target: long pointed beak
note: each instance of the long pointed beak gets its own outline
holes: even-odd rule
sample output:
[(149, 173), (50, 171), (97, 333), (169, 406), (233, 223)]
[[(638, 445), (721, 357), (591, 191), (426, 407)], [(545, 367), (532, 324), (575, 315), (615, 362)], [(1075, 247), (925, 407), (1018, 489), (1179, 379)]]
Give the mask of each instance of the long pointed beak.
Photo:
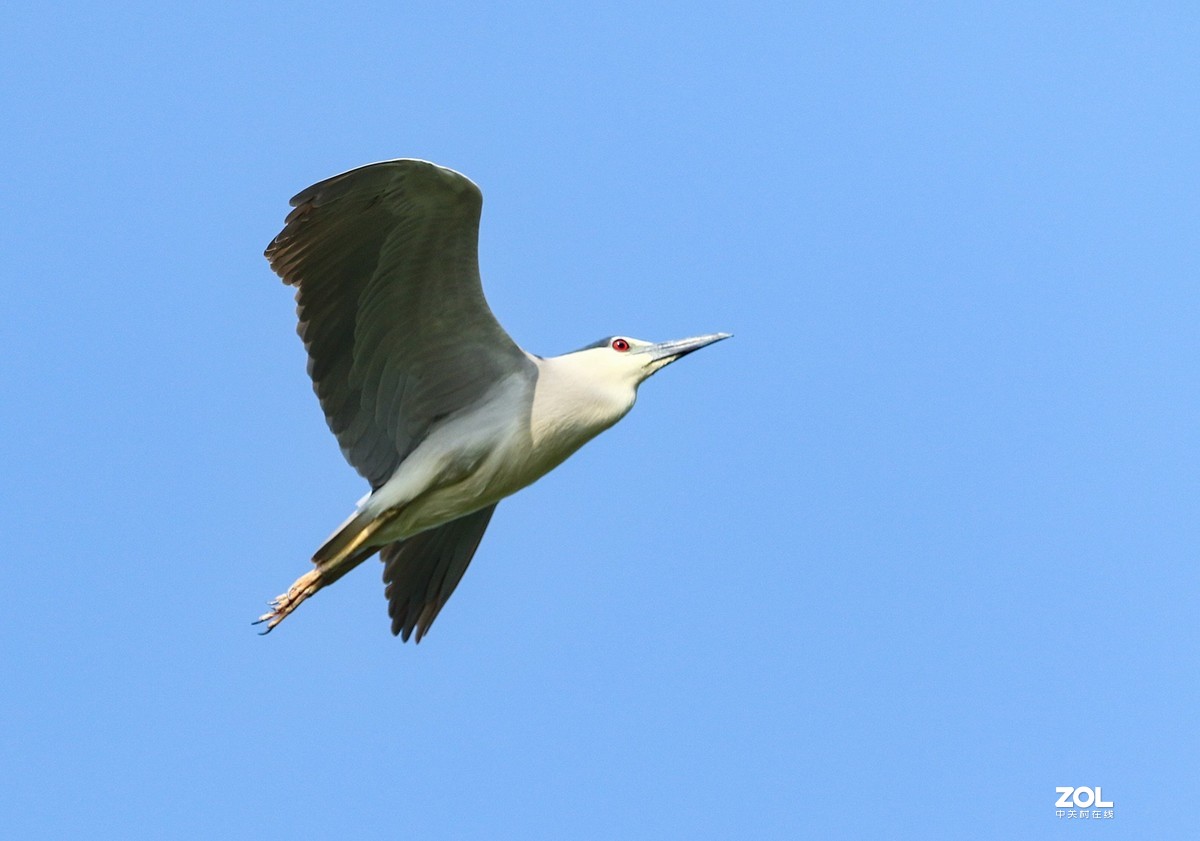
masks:
[(661, 363), (660, 367), (708, 345), (732, 337), (727, 333), (715, 333), (678, 340), (652, 344), (639, 349), (639, 352), (648, 354), (653, 361)]

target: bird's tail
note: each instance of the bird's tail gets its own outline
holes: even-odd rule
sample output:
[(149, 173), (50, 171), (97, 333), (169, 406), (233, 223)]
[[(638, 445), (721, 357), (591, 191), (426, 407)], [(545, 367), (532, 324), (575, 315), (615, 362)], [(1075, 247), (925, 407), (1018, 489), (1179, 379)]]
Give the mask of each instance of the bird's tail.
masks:
[(298, 578), (287, 591), (270, 602), (271, 610), (260, 617), (254, 624), (265, 623), (264, 634), (269, 632), (308, 598), (324, 587), (330, 585), (378, 551), (380, 546), (371, 544), (370, 538), (397, 515), (398, 511), (376, 516), (358, 510), (340, 526), (314, 553), (312, 560), (316, 567)]

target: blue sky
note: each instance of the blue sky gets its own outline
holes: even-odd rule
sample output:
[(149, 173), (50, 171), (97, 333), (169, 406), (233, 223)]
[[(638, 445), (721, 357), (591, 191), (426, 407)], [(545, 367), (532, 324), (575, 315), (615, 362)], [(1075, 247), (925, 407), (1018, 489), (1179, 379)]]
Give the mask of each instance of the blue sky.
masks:
[[(605, 4), (599, 7), (448, 4), (17, 4), (0, 23), (3, 344), (0, 531), (6, 542), (0, 700), (0, 826), (17, 838), (1194, 838), (1197, 759), (1198, 448), (1200, 15), (1193, 4)], [(392, 639), (374, 560), (315, 598), (266, 639), (248, 625), (365, 491), (326, 429), (307, 380), (290, 296), (261, 257), (296, 191), (330, 174), (385, 157), (423, 157), (469, 174), (486, 195), (480, 254), (489, 301), (515, 338), (534, 353), (556, 354), (614, 332), (658, 340), (724, 329), (737, 336), (654, 377), (631, 415), (541, 482), (502, 504), (463, 583), (419, 648)], [(1088, 824), (1055, 816), (1056, 786), (1100, 786), (1116, 814)]]

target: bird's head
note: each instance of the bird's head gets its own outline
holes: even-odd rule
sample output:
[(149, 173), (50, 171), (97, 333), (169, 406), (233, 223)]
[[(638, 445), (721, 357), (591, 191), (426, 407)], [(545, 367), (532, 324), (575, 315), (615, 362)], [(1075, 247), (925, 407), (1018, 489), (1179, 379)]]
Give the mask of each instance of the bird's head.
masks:
[(594, 377), (635, 388), (657, 371), (688, 354), (713, 343), (731, 337), (726, 333), (715, 333), (685, 339), (655, 343), (624, 336), (612, 336), (602, 339), (571, 354)]
[(636, 401), (638, 386), (652, 374), (685, 355), (705, 346), (729, 337), (730, 334), (719, 333), (668, 342), (653, 343), (624, 336), (610, 336), (573, 352), (549, 358), (532, 357), (541, 368), (531, 416), (538, 435), (546, 436), (546, 430), (565, 429), (573, 431), (563, 439), (572, 442), (567, 452), (573, 451), (585, 441), (614, 424), (630, 410)]

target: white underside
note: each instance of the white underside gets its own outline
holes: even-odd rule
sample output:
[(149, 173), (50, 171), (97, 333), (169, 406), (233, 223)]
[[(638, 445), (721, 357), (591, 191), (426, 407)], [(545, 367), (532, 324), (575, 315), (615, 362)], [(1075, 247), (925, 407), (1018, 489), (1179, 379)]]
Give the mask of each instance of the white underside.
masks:
[(384, 545), (440, 525), (493, 504), (539, 479), (596, 435), (619, 420), (632, 407), (636, 392), (632, 386), (600, 393), (591, 385), (585, 392), (571, 372), (553, 364), (558, 360), (539, 360), (539, 380), (532, 396), (528, 386), (515, 378), (500, 383), (484, 402), (467, 414), (450, 418), (436, 428), (402, 463), (393, 477), (359, 504), (359, 511), (376, 517), (398, 508), (402, 513), (371, 537), (370, 545)]

